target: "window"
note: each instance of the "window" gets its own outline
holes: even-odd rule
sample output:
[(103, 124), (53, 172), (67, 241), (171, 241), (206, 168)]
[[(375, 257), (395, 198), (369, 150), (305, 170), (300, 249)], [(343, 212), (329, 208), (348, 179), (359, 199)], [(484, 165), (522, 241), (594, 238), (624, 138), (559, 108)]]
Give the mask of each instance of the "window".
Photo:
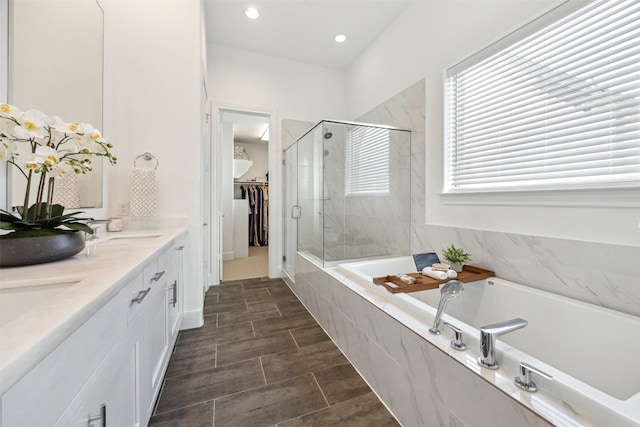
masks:
[(499, 51), (481, 53), (448, 71), (447, 133), (445, 193), (497, 191), (627, 187), (640, 185), (640, 1), (596, 1), (554, 22), (506, 47), (502, 44)]
[(346, 195), (384, 195), (389, 193), (390, 179), (390, 130), (382, 128), (362, 127), (355, 127), (347, 133), (346, 159)]

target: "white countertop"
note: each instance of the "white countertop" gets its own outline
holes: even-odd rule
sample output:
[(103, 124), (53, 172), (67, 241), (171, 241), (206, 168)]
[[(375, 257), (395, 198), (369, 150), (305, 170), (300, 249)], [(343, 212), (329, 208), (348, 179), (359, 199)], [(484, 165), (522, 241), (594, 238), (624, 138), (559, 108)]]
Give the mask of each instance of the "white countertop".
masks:
[[(29, 292), (28, 286), (36, 284), (73, 282), (74, 286), (60, 286), (54, 297), (36, 300), (24, 312), (14, 316), (0, 316), (0, 396), (32, 369), (112, 298), (143, 270), (143, 266), (160, 251), (171, 246), (175, 239), (185, 232), (186, 227), (151, 229), (104, 234), (89, 256), (86, 249), (73, 257), (60, 261), (30, 266), (0, 269), (0, 289), (19, 288), (17, 292)], [(117, 245), (110, 245), (108, 239), (121, 239)], [(151, 238), (132, 238), (137, 236), (158, 236)]]

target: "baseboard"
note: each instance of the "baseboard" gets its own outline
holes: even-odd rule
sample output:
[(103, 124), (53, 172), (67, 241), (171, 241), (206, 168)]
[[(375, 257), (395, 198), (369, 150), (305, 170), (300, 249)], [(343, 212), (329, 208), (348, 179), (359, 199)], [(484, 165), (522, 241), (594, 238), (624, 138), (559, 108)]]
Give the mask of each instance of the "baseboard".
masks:
[(196, 308), (198, 309), (185, 310), (183, 314), (182, 324), (181, 325), (180, 330), (192, 329), (201, 327), (204, 323), (203, 314), (203, 308)]
[(223, 261), (229, 261), (235, 259), (235, 255), (233, 251), (229, 251), (231, 252), (223, 252)]

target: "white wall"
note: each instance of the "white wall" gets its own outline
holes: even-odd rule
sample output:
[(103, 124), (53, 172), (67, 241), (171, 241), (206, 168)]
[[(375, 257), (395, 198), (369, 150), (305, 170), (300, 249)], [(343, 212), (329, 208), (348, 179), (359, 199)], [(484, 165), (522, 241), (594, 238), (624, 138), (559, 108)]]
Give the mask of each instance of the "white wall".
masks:
[(202, 322), (202, 226), (200, 152), (200, 136), (203, 113), (201, 109), (201, 10), (199, 1), (163, 0), (104, 1), (105, 11), (105, 41), (108, 48), (105, 71), (108, 78), (107, 90), (109, 106), (105, 119), (110, 124), (107, 135), (114, 146), (113, 152), (118, 158), (118, 165), (108, 169), (108, 177), (111, 182), (110, 200), (115, 214), (122, 203), (128, 204), (131, 172), (135, 156), (147, 151), (159, 159), (157, 217), (186, 217), (188, 232), (185, 257), (185, 326), (193, 327)]
[(245, 180), (264, 179), (269, 171), (268, 158), (268, 143), (247, 143), (237, 142), (233, 145), (244, 147), (249, 159), (253, 162), (252, 166), (238, 179)]
[[(604, 203), (597, 207), (567, 206), (570, 202), (563, 196), (547, 203), (554, 206), (542, 206), (546, 201), (536, 201), (534, 206), (513, 206), (503, 200), (491, 206), (445, 204), (440, 194), (443, 188), (444, 94), (444, 73), (447, 68), (539, 15), (557, 3), (553, 0), (491, 1), (449, 1), (413, 2), (394, 22), (347, 70), (348, 117), (358, 117), (420, 79), (425, 78), (426, 112), (426, 160), (425, 223), (429, 224), (600, 242), (634, 245), (640, 244), (640, 211), (637, 207), (639, 195), (627, 195), (627, 199), (635, 199), (635, 203), (625, 207), (611, 207)], [(610, 193), (590, 198), (597, 203), (604, 197), (611, 197)]]
[(279, 118), (318, 121), (324, 118), (343, 118), (345, 114), (345, 82), (344, 73), (338, 70), (278, 58), (210, 43), (208, 47), (208, 82), (212, 98), (219, 106), (233, 106), (259, 110), (276, 111)]
[(345, 77), (343, 71), (307, 64), (209, 43), (207, 51), (208, 63), (207, 70), (208, 86), (211, 99), (221, 109), (229, 108), (250, 111), (264, 115), (271, 114), (269, 154), (270, 182), (269, 213), (270, 217), (269, 272), (270, 277), (281, 277), (283, 220), (282, 215), (283, 187), (281, 179), (282, 163), (282, 146), (279, 127), (281, 119), (295, 119), (316, 122), (324, 118), (343, 118), (345, 114)]
[[(234, 215), (233, 192), (233, 161), (222, 161), (221, 197), (223, 220), (223, 260), (234, 260)], [(221, 131), (221, 154), (223, 158), (229, 159), (233, 159), (233, 123), (223, 123)]]

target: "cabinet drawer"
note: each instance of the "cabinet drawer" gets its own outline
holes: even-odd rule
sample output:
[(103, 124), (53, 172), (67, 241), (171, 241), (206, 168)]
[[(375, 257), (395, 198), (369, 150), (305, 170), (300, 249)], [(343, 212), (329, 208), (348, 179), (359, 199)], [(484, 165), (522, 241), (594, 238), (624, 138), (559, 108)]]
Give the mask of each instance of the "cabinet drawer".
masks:
[(123, 303), (127, 296), (121, 291), (117, 296), (103, 307), (7, 392), (2, 397), (2, 427), (43, 426), (52, 426), (74, 397), (81, 389), (92, 373), (105, 358), (109, 351), (126, 332), (127, 307)]
[(183, 243), (183, 239), (177, 238), (170, 247), (160, 255), (160, 266), (164, 266), (170, 268), (181, 259), (182, 251), (184, 247)]
[(122, 303), (127, 306), (127, 324), (130, 325), (137, 317), (141, 313), (144, 302), (148, 294), (147, 287), (144, 286), (143, 273), (140, 273), (136, 278), (131, 281), (127, 286), (124, 293), (130, 297), (123, 299)]

